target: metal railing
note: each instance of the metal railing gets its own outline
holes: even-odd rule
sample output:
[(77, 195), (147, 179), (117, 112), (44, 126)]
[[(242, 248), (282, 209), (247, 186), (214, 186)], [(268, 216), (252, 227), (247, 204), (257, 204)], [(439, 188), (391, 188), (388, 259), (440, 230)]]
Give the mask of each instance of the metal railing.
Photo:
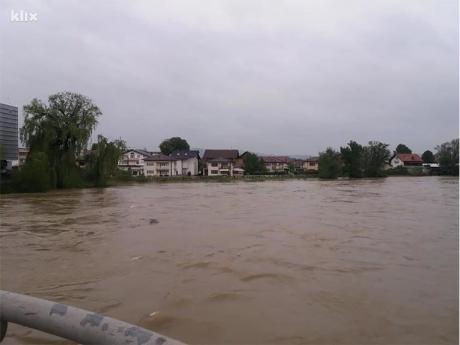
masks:
[(147, 345), (185, 345), (176, 340), (163, 336), (151, 331), (134, 325), (92, 312), (67, 305), (16, 293), (0, 290), (0, 342), (5, 338), (8, 322), (17, 324), (45, 332), (82, 344)]

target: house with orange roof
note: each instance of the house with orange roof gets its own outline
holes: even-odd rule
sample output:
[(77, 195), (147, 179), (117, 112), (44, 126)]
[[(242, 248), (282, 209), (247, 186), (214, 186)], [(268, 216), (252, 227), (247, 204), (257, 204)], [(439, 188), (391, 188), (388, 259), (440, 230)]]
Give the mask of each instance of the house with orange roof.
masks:
[(405, 167), (412, 166), (422, 166), (423, 162), (422, 158), (417, 154), (413, 153), (396, 153), (390, 158), (389, 163), (390, 167), (393, 168), (399, 167), (401, 166)]

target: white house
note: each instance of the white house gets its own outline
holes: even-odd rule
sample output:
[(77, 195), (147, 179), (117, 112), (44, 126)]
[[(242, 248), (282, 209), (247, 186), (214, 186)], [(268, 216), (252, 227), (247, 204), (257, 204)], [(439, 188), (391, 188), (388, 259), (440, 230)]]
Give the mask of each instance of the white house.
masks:
[(133, 149), (129, 149), (122, 154), (121, 158), (118, 163), (118, 166), (121, 170), (130, 171), (133, 176), (140, 176), (144, 174), (145, 159), (152, 157), (153, 153), (145, 150)]
[(173, 167), (174, 160), (170, 157), (162, 154), (156, 154), (144, 159), (145, 163), (143, 167), (143, 176), (175, 176), (175, 171)]
[(224, 175), (229, 176), (233, 176), (233, 174), (234, 164), (232, 160), (225, 158), (219, 157), (221, 158), (210, 159), (212, 160), (207, 161), (207, 170), (208, 176), (220, 176)]
[(199, 174), (199, 161), (200, 157), (199, 155), (199, 151), (181, 150), (172, 152), (169, 156), (174, 160), (173, 166), (173, 170), (174, 176), (195, 176)]
[(401, 154), (403, 153), (397, 153), (391, 157), (389, 161), (389, 165), (391, 168), (395, 168), (401, 166), (407, 167), (410, 166), (422, 166), (423, 162), (421, 158), (418, 154), (410, 153), (411, 154), (407, 153)]
[(239, 153), (238, 150), (205, 150), (203, 157), (203, 175), (212, 176), (236, 176), (244, 174), (244, 170), (241, 166), (237, 165), (237, 161), (239, 157)]

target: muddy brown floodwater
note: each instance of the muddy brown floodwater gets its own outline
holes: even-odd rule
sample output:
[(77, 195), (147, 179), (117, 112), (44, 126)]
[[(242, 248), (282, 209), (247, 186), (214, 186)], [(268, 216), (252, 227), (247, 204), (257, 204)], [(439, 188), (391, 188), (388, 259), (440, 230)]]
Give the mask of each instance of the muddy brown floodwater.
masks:
[[(75, 190), (40, 194), (2, 196), (1, 201), (1, 288), (78, 306), (139, 325), (192, 344), (458, 344), (458, 179), (445, 177), (393, 177), (378, 180), (341, 181), (296, 180), (264, 182), (148, 184), (102, 189)], [(67, 344), (63, 340), (21, 327), (11, 325), (4, 344)]]

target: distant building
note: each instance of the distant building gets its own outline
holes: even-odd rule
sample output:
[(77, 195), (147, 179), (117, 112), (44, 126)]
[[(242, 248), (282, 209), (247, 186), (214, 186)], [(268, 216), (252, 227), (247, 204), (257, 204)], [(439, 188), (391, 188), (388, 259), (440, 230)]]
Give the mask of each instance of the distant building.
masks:
[(290, 158), (289, 165), (290, 163), (293, 167), (295, 171), (299, 171), (299, 172), (304, 170), (304, 167), (303, 167), (305, 160), (296, 158)]
[(175, 161), (172, 157), (161, 154), (155, 154), (145, 158), (144, 161), (145, 163), (143, 167), (143, 175), (148, 176), (175, 176), (175, 171), (173, 167)]
[(18, 108), (14, 106), (9, 105), (0, 103), (0, 137), (1, 163), (1, 170), (3, 171), (6, 169), (11, 169), (13, 161), (18, 161)]
[(199, 162), (200, 158), (199, 151), (195, 150), (180, 150), (172, 152), (169, 156), (174, 159), (173, 168), (175, 176), (195, 176), (199, 174)]
[(203, 175), (210, 176), (236, 176), (244, 174), (244, 169), (240, 167), (235, 165), (237, 163), (239, 156), (238, 150), (225, 149), (223, 150), (216, 150), (205, 150), (202, 160), (203, 162)]
[(423, 162), (423, 161), (419, 155), (414, 153), (396, 153), (390, 158), (389, 163), (389, 164), (391, 168), (395, 168), (401, 166), (407, 167), (410, 166), (422, 166)]
[(26, 161), (27, 157), (29, 153), (29, 149), (27, 148), (18, 148), (18, 166), (20, 167), (24, 165)]
[(318, 171), (319, 167), (319, 157), (311, 157), (305, 160), (304, 159), (303, 167), (304, 171)]
[(289, 164), (290, 160), (289, 157), (285, 156), (262, 156), (261, 158), (264, 162), (266, 168), (268, 172), (287, 172), (289, 168)]
[(122, 170), (130, 172), (132, 176), (139, 176), (144, 175), (144, 171), (145, 161), (146, 158), (150, 158), (155, 153), (144, 150), (136, 149), (129, 149), (123, 153), (121, 158), (118, 163), (118, 167)]

